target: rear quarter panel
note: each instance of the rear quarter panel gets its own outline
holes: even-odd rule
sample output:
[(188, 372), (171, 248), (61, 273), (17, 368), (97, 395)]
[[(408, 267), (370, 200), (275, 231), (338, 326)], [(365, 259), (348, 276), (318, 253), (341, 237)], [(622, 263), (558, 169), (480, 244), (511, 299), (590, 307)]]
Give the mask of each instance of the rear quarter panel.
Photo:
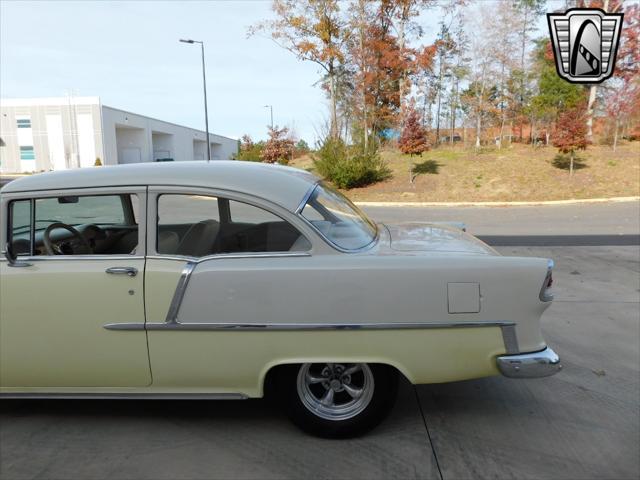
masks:
[[(521, 351), (536, 351), (546, 346), (539, 330), (539, 317), (547, 306), (537, 298), (547, 270), (547, 259), (513, 257), (456, 255), (412, 256), (360, 254), (331, 254), (297, 257), (267, 258), (217, 258), (204, 261), (196, 267), (185, 294), (179, 314), (181, 323), (268, 324), (328, 323), (336, 325), (500, 321), (515, 322)], [(396, 330), (391, 327), (384, 330), (283, 331), (148, 331), (154, 387), (193, 387), (201, 385), (224, 385), (225, 390), (256, 396), (261, 393), (261, 382), (268, 369), (277, 364), (319, 361), (357, 361), (393, 364), (414, 383), (443, 382), (496, 374), (495, 356), (506, 352), (499, 327)], [(180, 271), (177, 265), (162, 272), (162, 282), (147, 276), (148, 322), (162, 322)], [(447, 284), (451, 282), (477, 282), (480, 286), (480, 311), (476, 313), (449, 314), (447, 302)], [(161, 308), (148, 307), (153, 298), (163, 298)]]

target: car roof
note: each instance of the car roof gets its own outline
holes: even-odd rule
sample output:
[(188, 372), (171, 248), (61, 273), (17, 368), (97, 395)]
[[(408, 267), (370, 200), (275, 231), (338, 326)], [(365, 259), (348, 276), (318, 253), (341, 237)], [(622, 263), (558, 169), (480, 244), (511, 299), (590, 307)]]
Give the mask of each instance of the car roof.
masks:
[(238, 161), (216, 161), (211, 162), (197, 161), (143, 163), (113, 166), (91, 167), (43, 173), (22, 177), (10, 182), (1, 189), (2, 193), (24, 192), (81, 188), (156, 185), (206, 187), (221, 189), (249, 194), (271, 201), (291, 211), (295, 211), (311, 187), (318, 182), (318, 178), (306, 171), (280, 165)]

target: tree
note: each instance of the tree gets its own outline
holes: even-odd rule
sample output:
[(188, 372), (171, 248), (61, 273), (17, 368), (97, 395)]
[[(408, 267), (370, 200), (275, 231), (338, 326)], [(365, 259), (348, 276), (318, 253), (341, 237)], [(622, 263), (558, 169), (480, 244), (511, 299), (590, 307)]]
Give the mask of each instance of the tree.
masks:
[(451, 62), (455, 51), (455, 45), (450, 32), (450, 27), (441, 22), (440, 25), (440, 30), (434, 44), (435, 48), (434, 59), (437, 64), (437, 75), (434, 79), (434, 85), (435, 95), (437, 99), (436, 114), (436, 130), (435, 134), (436, 140), (439, 144), (440, 132), (441, 108), (443, 91), (445, 90), (443, 83), (445, 79), (450, 77)]
[(636, 3), (630, 6), (624, 12), (624, 23), (622, 28), (619, 49), (616, 62), (615, 71), (616, 76), (627, 80), (635, 77), (637, 81), (640, 71), (640, 4)]
[(528, 110), (532, 118), (543, 125), (547, 132), (546, 138), (548, 143), (549, 135), (548, 133), (561, 112), (574, 108), (585, 101), (585, 89), (579, 85), (572, 84), (559, 77), (556, 72), (551, 44), (548, 39), (539, 41), (534, 52), (535, 59), (533, 72), (537, 79), (535, 91)]
[[(408, 49), (408, 36), (412, 33), (418, 37), (422, 35), (422, 28), (412, 19), (419, 15), (422, 8), (427, 8), (432, 6), (436, 3), (435, 0), (382, 0), (390, 5), (393, 9), (391, 14), (395, 24), (397, 33), (399, 52), (402, 58), (412, 54), (411, 49)], [(404, 107), (407, 94), (411, 87), (409, 77), (413, 73), (412, 62), (406, 62), (406, 68), (401, 74), (398, 82), (400, 118), (404, 118)]]
[(509, 95), (508, 80), (512, 75), (516, 67), (513, 57), (512, 46), (516, 40), (517, 13), (512, 2), (507, 0), (502, 0), (497, 6), (497, 12), (484, 24), (489, 38), (487, 41), (495, 64), (493, 74), (499, 91), (498, 102), (500, 125), (500, 132), (498, 146), (501, 149), (507, 117), (514, 108)]
[(407, 68), (407, 58), (400, 49), (397, 38), (392, 32), (393, 22), (392, 16), (394, 9), (392, 2), (381, 1), (373, 18), (367, 29), (365, 44), (366, 64), (371, 65), (364, 78), (366, 86), (366, 100), (371, 117), (372, 130), (378, 134), (386, 130), (394, 128), (399, 124), (400, 100), (400, 79)]
[[(590, 141), (593, 139), (593, 120), (597, 95), (598, 86), (595, 84), (590, 86), (587, 108), (587, 115), (586, 119), (588, 130), (587, 136)], [(622, 7), (622, 2), (619, 0), (590, 0), (588, 7), (593, 8), (599, 8), (609, 13), (612, 13), (620, 11)]]
[(430, 147), (428, 142), (426, 129), (422, 125), (418, 111), (413, 107), (409, 107), (407, 115), (398, 144), (400, 151), (405, 154), (414, 155), (420, 155), (425, 151), (427, 151)]
[(272, 8), (277, 18), (273, 20), (260, 23), (248, 29), (250, 35), (263, 31), (269, 32), (272, 39), (281, 47), (293, 53), (301, 60), (314, 62), (322, 68), (326, 74), (331, 107), (330, 136), (338, 137), (340, 131), (337, 114), (338, 110), (338, 77), (341, 71), (340, 67), (345, 59), (345, 45), (350, 35), (350, 30), (345, 27), (345, 21), (341, 13), (339, 0), (273, 0)]
[(570, 155), (570, 176), (573, 176), (574, 160), (576, 150), (585, 150), (590, 142), (587, 137), (588, 135), (588, 127), (586, 122), (587, 112), (584, 105), (579, 106), (566, 110), (559, 116), (553, 136), (553, 144), (560, 152)]
[(613, 145), (613, 151), (617, 148), (620, 126), (623, 125), (633, 117), (633, 115), (640, 111), (640, 82), (636, 79), (628, 78), (626, 79), (619, 79), (614, 83), (609, 83), (609, 87), (606, 94), (607, 98), (607, 106), (606, 110), (607, 116), (614, 124)]
[(263, 162), (270, 163), (276, 163), (287, 164), (292, 158), (295, 146), (295, 142), (289, 136), (289, 132), (288, 128), (284, 127), (280, 129), (276, 126), (274, 127), (269, 127), (269, 140), (265, 143), (264, 148), (261, 153), (261, 158)]
[(305, 154), (309, 152), (310, 148), (307, 142), (303, 139), (299, 139), (295, 146), (296, 151), (300, 153), (301, 154)]
[[(421, 155), (430, 148), (427, 138), (427, 132), (422, 125), (418, 111), (411, 105), (408, 110), (402, 132), (398, 142), (398, 146), (401, 152), (410, 156), (417, 155)], [(411, 162), (409, 172), (409, 177), (410, 183), (413, 183), (413, 165)]]
[[(526, 80), (528, 76), (527, 65), (525, 62), (526, 46), (530, 43), (530, 34), (536, 30), (537, 17), (545, 13), (545, 8), (546, 0), (515, 0), (514, 7), (520, 16), (519, 36), (521, 41), (520, 64), (519, 71), (516, 75), (520, 81), (519, 86), (517, 110), (515, 114), (522, 117), (525, 109), (526, 101)], [(522, 122), (520, 122), (520, 131), (519, 135), (522, 139)], [(533, 125), (531, 125), (531, 137), (533, 140)]]

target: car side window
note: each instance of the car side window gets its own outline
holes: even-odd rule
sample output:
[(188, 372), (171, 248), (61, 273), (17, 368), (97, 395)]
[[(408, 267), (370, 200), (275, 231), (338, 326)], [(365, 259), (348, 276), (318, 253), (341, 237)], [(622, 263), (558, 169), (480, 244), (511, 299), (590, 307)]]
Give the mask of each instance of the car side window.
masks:
[[(138, 229), (133, 198), (137, 196), (128, 194), (116, 195), (92, 195), (49, 197), (15, 201), (10, 204), (11, 225), (9, 239), (16, 254), (25, 254), (33, 251), (33, 255), (118, 255), (135, 253), (138, 245)], [(36, 208), (34, 213), (33, 240), (31, 237), (31, 208)]]
[(162, 194), (158, 199), (157, 250), (159, 254), (201, 257), (209, 255), (233, 253), (304, 251), (311, 249), (310, 243), (295, 227), (275, 214), (250, 204), (220, 197), (182, 194)]
[(19, 255), (30, 255), (31, 251), (31, 199), (12, 201), (9, 205), (9, 223), (8, 240), (11, 244), (14, 254)]

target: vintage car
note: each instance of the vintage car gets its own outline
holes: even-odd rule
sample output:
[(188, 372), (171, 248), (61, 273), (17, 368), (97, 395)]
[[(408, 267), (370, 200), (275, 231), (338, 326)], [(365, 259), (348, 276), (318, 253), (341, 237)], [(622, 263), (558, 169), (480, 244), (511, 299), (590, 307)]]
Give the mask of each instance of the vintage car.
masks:
[(540, 316), (551, 303), (552, 263), (549, 259), (501, 256), (483, 242), (457, 228), (429, 223), (396, 225), (374, 223), (344, 196), (308, 172), (286, 167), (233, 161), (122, 165), (38, 174), (13, 181), (1, 189), (0, 336), (0, 395), (4, 398), (68, 398), (241, 399), (273, 393), (299, 427), (319, 435), (336, 437), (360, 434), (380, 422), (393, 405), (399, 374), (414, 384), (463, 380), (499, 374), (519, 378), (548, 376), (560, 370), (559, 359), (540, 334)]

